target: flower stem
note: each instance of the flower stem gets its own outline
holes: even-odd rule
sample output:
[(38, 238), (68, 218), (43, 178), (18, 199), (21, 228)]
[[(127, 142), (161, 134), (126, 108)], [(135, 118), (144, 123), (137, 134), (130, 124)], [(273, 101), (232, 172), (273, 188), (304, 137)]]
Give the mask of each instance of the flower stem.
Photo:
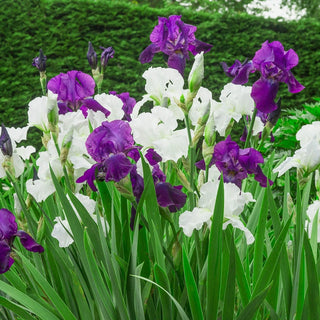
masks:
[(253, 129), (254, 124), (257, 112), (257, 108), (255, 108), (252, 115), (250, 125), (247, 136), (245, 143), (244, 148), (247, 148), (248, 144), (250, 141), (252, 135)]
[(188, 193), (189, 199), (189, 210), (193, 210), (193, 209), (195, 205), (194, 192), (195, 188), (194, 181), (194, 176), (195, 156), (195, 148), (192, 142), (191, 132), (189, 119), (188, 115), (185, 115), (185, 122), (187, 130), (189, 143), (189, 147), (190, 165), (190, 173), (189, 180), (192, 191), (189, 191), (189, 195)]

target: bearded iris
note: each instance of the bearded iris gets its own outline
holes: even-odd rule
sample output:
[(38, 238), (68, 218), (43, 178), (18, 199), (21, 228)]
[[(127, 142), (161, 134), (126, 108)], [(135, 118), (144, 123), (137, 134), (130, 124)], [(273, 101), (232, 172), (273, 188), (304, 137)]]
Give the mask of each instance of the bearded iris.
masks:
[(77, 180), (78, 183), (87, 181), (92, 190), (97, 191), (97, 190), (93, 183), (96, 178), (105, 180), (118, 182), (127, 176), (133, 168), (133, 165), (128, 156), (134, 160), (137, 160), (137, 154), (133, 151), (136, 149), (133, 138), (131, 134), (131, 128), (127, 122), (120, 120), (115, 120), (110, 122), (104, 121), (102, 125), (94, 130), (89, 136), (86, 142), (86, 147), (89, 154), (97, 163), (85, 172), (84, 175)]
[[(263, 156), (256, 150), (252, 148), (240, 149), (237, 143), (231, 140), (230, 135), (223, 141), (221, 141), (215, 145), (211, 162), (209, 166), (215, 164), (219, 171), (223, 173), (224, 181), (227, 182), (231, 182), (235, 184), (240, 188), (243, 180), (250, 174), (254, 174), (255, 180), (259, 182), (262, 187), (267, 187), (267, 178), (262, 171), (258, 164), (264, 162)], [(199, 169), (205, 170), (205, 166), (204, 159), (195, 164)], [(269, 179), (270, 186), (273, 182)]]
[(44, 248), (40, 245), (27, 233), (21, 230), (19, 230), (16, 222), (15, 217), (9, 210), (5, 209), (0, 209), (0, 273), (4, 273), (9, 270), (13, 263), (14, 263), (14, 259), (10, 255), (15, 237), (19, 237), (22, 245), (29, 251), (36, 252), (43, 252)]
[(168, 18), (159, 17), (158, 21), (159, 21), (158, 25), (154, 28), (150, 36), (151, 44), (141, 53), (139, 59), (141, 63), (146, 63), (151, 62), (155, 53), (162, 52), (169, 57), (167, 62), (169, 67), (176, 69), (183, 75), (187, 59), (189, 59), (189, 51), (194, 55), (201, 52), (208, 52), (212, 47), (212, 45), (203, 42), (196, 39), (194, 34), (197, 28), (196, 27), (185, 23), (181, 20), (181, 16), (173, 15)]
[(287, 84), (290, 93), (297, 93), (304, 89), (304, 88), (295, 78), (291, 71), (291, 69), (297, 65), (299, 60), (298, 56), (292, 48), (285, 52), (283, 45), (278, 41), (270, 42), (266, 41), (262, 45), (261, 49), (256, 52), (254, 58), (250, 61), (246, 62), (242, 64), (237, 60), (234, 65), (229, 68), (224, 62), (222, 65), (226, 73), (226, 74), (234, 78), (232, 82), (236, 84), (245, 84), (248, 80), (249, 74), (256, 71), (260, 72), (260, 78), (253, 85), (251, 95), (255, 103), (258, 110), (264, 113), (269, 113), (277, 109), (277, 105), (275, 100), (279, 87), (279, 83), (283, 82)]
[(80, 71), (73, 70), (66, 73), (61, 73), (53, 78), (49, 81), (47, 86), (49, 90), (58, 95), (57, 99), (58, 99), (59, 114), (64, 114), (68, 112), (76, 111), (81, 108), (84, 108), (84, 110), (90, 109), (94, 111), (100, 111), (104, 113), (106, 117), (111, 113), (91, 97), (94, 93), (95, 86), (95, 82), (93, 78), (89, 75)]

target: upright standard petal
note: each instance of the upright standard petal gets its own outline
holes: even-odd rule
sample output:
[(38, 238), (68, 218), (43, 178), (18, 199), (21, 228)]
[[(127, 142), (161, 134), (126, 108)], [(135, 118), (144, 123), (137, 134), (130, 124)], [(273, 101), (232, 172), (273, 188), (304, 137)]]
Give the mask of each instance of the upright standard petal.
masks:
[(47, 86), (53, 93), (58, 94), (58, 102), (66, 104), (74, 111), (78, 109), (82, 104), (82, 100), (93, 95), (94, 94), (95, 82), (93, 78), (89, 75), (80, 71), (74, 70), (65, 73), (61, 73), (53, 78), (49, 81)]
[(108, 158), (109, 154), (114, 153), (123, 152), (132, 148), (134, 142), (133, 138), (131, 134), (131, 130), (130, 126), (127, 122), (120, 120), (115, 120), (111, 122), (104, 121), (102, 125), (94, 130), (89, 136), (86, 143), (87, 150), (89, 154), (95, 161), (100, 162)]

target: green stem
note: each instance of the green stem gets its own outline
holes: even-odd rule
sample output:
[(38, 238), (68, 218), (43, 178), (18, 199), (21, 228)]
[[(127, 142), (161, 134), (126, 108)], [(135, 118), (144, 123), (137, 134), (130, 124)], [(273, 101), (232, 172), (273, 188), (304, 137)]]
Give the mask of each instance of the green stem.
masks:
[[(196, 187), (195, 189), (194, 177), (195, 169), (194, 171), (195, 163), (195, 147), (192, 142), (191, 132), (189, 119), (188, 115), (185, 115), (185, 121), (188, 134), (189, 143), (190, 165), (190, 176), (189, 180), (192, 191), (188, 192), (189, 202), (189, 210), (191, 211), (194, 209), (195, 205), (195, 199), (194, 194)], [(199, 275), (201, 271), (202, 262), (201, 264), (201, 246), (200, 239), (198, 231), (195, 231), (194, 234), (195, 243), (197, 260), (198, 272)]]
[(195, 152), (195, 148), (192, 142), (191, 131), (190, 126), (189, 119), (188, 115), (185, 115), (185, 122), (187, 130), (189, 143), (190, 166), (190, 174), (189, 181), (192, 191), (190, 191), (188, 195), (189, 197), (189, 210), (192, 211), (195, 205), (194, 196), (195, 185), (193, 180), (194, 180)]
[(253, 129), (254, 124), (257, 112), (257, 108), (255, 108), (252, 115), (250, 125), (247, 136), (245, 143), (244, 148), (247, 148), (248, 144), (250, 141), (252, 135)]
[(46, 73), (47, 72), (44, 71), (40, 72), (40, 82), (43, 96), (44, 94), (44, 97), (47, 93), (47, 80)]
[(208, 182), (209, 174), (209, 164), (206, 164), (205, 169), (205, 183)]

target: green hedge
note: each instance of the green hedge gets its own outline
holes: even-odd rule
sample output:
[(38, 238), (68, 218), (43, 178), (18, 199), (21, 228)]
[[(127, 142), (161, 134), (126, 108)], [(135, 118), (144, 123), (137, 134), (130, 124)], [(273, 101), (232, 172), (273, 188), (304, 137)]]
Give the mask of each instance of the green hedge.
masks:
[(298, 80), (306, 86), (305, 90), (295, 96), (287, 92), (285, 83), (281, 87), (282, 103), (284, 107), (297, 107), (308, 101), (314, 96), (319, 96), (320, 78), (319, 72), (320, 68), (320, 22), (309, 20), (287, 23), (245, 15), (224, 15), (195, 12), (184, 8), (159, 10), (136, 5), (106, 1), (77, 1), (21, 0), (15, 1), (3, 0), (0, 16), (0, 32), (2, 40), (0, 50), (1, 57), (0, 72), (0, 101), (1, 121), (8, 126), (24, 125), (27, 120), (27, 106), (29, 101), (41, 93), (37, 69), (31, 66), (32, 61), (41, 47), (47, 57), (47, 73), (48, 79), (60, 73), (75, 69), (91, 73), (86, 58), (88, 40), (92, 42), (97, 52), (100, 53), (99, 46), (113, 46), (115, 50), (115, 57), (109, 61), (103, 90), (129, 91), (132, 96), (139, 99), (144, 92), (144, 83), (141, 78), (142, 73), (150, 66), (164, 66), (161, 53), (157, 55), (151, 64), (141, 65), (138, 60), (139, 54), (149, 43), (149, 35), (156, 23), (158, 16), (168, 16), (172, 14), (182, 14), (184, 22), (198, 26), (196, 37), (201, 40), (213, 44), (213, 50), (205, 55), (206, 71), (204, 85), (213, 91), (214, 97), (218, 98), (223, 85), (231, 80), (224, 75), (219, 63), (224, 61), (231, 65), (235, 59), (251, 58), (265, 40), (280, 40), (286, 49), (293, 48), (300, 56), (300, 63), (293, 71)]

